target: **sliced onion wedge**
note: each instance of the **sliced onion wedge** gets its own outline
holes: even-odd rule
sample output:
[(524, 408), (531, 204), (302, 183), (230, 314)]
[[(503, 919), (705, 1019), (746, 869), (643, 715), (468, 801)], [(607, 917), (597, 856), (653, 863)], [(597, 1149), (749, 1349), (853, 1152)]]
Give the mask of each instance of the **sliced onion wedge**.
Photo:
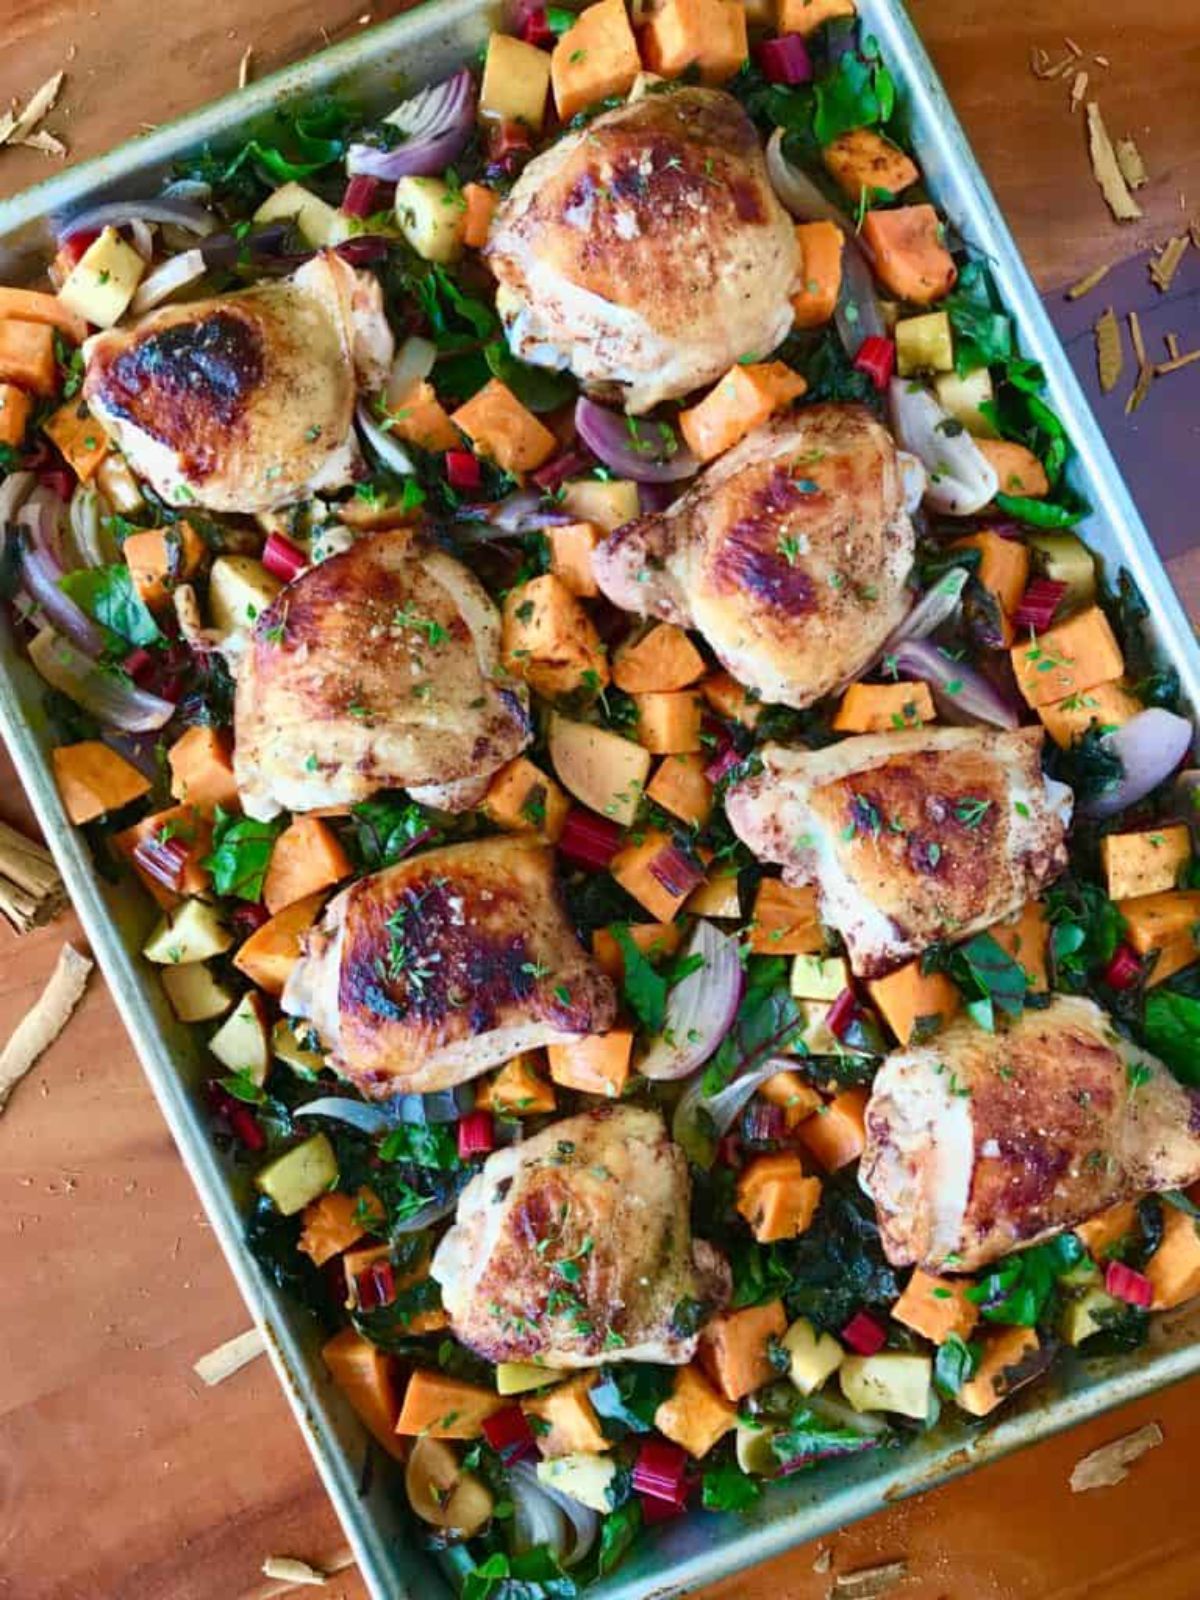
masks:
[(894, 433), (899, 443), (918, 457), (927, 471), (925, 503), (934, 510), (952, 516), (968, 516), (977, 513), (992, 500), (999, 487), (998, 475), (966, 429), (943, 409), (931, 392), (920, 383), (908, 378), (890, 380), (889, 403)]
[(429, 340), (413, 335), (404, 341), (399, 348), (393, 361), (385, 391), (386, 405), (391, 412), (397, 410), (416, 385), (428, 377), (434, 366), (437, 356), (436, 346)]
[(665, 1027), (637, 1068), (646, 1079), (673, 1080), (686, 1077), (710, 1059), (733, 1024), (744, 989), (744, 973), (736, 940), (717, 929), (712, 923), (702, 920), (697, 922), (685, 951), (685, 957), (700, 956), (702, 964), (673, 986), (667, 997)]
[(576, 403), (575, 420), (577, 432), (583, 441), (604, 464), (622, 476), (640, 483), (670, 482), (693, 476), (699, 469), (699, 462), (669, 425), (637, 420), (602, 406), (586, 398), (580, 398)]
[(714, 1095), (705, 1096), (702, 1077), (694, 1079), (677, 1104), (672, 1124), (672, 1135), (694, 1164), (707, 1170), (715, 1159), (717, 1143), (724, 1136), (761, 1085), (780, 1072), (795, 1068), (796, 1062), (793, 1057), (770, 1057), (757, 1068), (743, 1074)]
[(89, 656), (97, 656), (104, 650), (105, 640), (102, 630), (58, 585), (62, 570), (44, 550), (32, 547), (24, 551), (21, 570), (22, 583), (28, 594), (38, 605), (51, 626)]
[(82, 211), (64, 223), (58, 230), (58, 240), (61, 245), (79, 233), (100, 231), (106, 226), (117, 228), (128, 226), (135, 222), (172, 224), (199, 236), (210, 234), (217, 226), (216, 218), (204, 207), (180, 196), (163, 196), (151, 199), (107, 202)]
[(904, 641), (925, 639), (957, 613), (969, 575), (966, 567), (951, 567), (946, 570), (916, 602), (910, 612), (889, 637), (880, 651), (878, 659), (884, 658)]
[(387, 469), (401, 476), (412, 476), (416, 470), (414, 462), (399, 442), (390, 436), (373, 417), (366, 401), (360, 399), (356, 408), (356, 422), (361, 432), (375, 454)]
[(194, 248), (168, 258), (146, 276), (140, 284), (130, 304), (131, 313), (139, 314), (157, 307), (177, 292), (202, 277), (208, 269), (202, 250)]
[(894, 647), (888, 654), (900, 677), (920, 679), (928, 684), (940, 712), (951, 722), (981, 722), (1004, 729), (1016, 729), (1020, 723), (1017, 708), (978, 670), (955, 658), (927, 640), (909, 639)]
[(366, 175), (391, 183), (409, 175), (424, 176), (439, 174), (460, 156), (476, 123), (472, 74), (464, 69), (442, 83), (428, 87), (405, 102), (383, 120), (405, 134), (404, 142), (390, 150), (364, 143), (352, 144), (347, 154), (347, 171), (351, 176)]
[(584, 1559), (594, 1544), (599, 1528), (599, 1517), (595, 1511), (539, 1480), (534, 1466), (529, 1461), (518, 1461), (508, 1469), (514, 1507), (514, 1532), (520, 1548), (549, 1547), (564, 1568), (570, 1568)]
[(1150, 707), (1140, 712), (1115, 731), (1104, 736), (1105, 747), (1120, 758), (1124, 770), (1122, 779), (1110, 789), (1094, 797), (1081, 800), (1078, 807), (1080, 813), (1094, 819), (1103, 819), (1115, 815), (1138, 802), (1169, 777), (1190, 753), (1194, 738), (1194, 727), (1190, 720), (1158, 707)]
[(46, 626), (30, 643), (29, 654), (34, 667), (47, 682), (108, 725), (127, 733), (153, 732), (164, 726), (175, 712), (174, 703), (137, 688), (125, 675), (101, 667), (51, 628)]

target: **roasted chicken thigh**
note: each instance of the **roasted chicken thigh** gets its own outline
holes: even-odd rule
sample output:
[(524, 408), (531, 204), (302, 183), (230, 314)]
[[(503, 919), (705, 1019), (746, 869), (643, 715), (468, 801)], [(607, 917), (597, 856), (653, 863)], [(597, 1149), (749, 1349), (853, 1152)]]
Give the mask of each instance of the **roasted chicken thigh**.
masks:
[(1178, 1083), (1159, 1061), (1118, 1034), (1100, 1008), (1087, 999), (1059, 996), (1045, 1009), (1028, 1009), (1014, 1025), (992, 1034), (962, 1017), (925, 1044), (890, 1055), (875, 1078), (866, 1113), (867, 1142), (859, 1179), (875, 1203), (886, 1254), (896, 1264), (969, 1271), (1147, 1190), (1183, 1188), (1200, 1178), (1200, 1096)]
[(732, 675), (767, 701), (803, 708), (867, 666), (911, 605), (906, 582), (913, 558), (914, 536), (892, 439), (863, 407), (818, 404), (759, 427), (713, 465), (667, 511), (639, 518), (616, 530), (594, 554), (593, 567), (599, 587), (616, 605), (699, 630)]
[(669, 1139), (660, 1113), (628, 1105), (599, 1109), (554, 1124), (533, 1137), (494, 1154), (460, 1196), (456, 1225), (444, 1236), (431, 1265), (456, 1337), (490, 1361), (541, 1361), (556, 1368), (579, 1368), (632, 1360), (681, 1365), (692, 1359), (697, 1344), (696, 1311), (713, 1313), (729, 1302), (730, 1273), (723, 1256), (707, 1243), (692, 1238), (689, 1212), (691, 1186), (685, 1154)]
[(635, 413), (714, 381), (742, 357), (767, 355), (789, 332), (799, 259), (793, 223), (773, 193), (755, 127), (734, 98), (718, 90), (688, 87), (646, 94), (567, 133), (528, 165), (493, 219), (486, 255), (498, 282), (497, 304), (513, 353), (537, 365), (568, 369), (603, 397), (623, 397), (628, 410)]
[(309, 1019), (331, 1054), (331, 1065), (370, 1098), (439, 1090), (470, 1079), (520, 1052), (606, 1030), (616, 1017), (614, 987), (584, 952), (566, 916), (554, 874), (553, 850), (514, 834), (431, 850), (354, 883), (331, 900), (288, 979), (282, 1002), (285, 1012)]
[(214, 511), (253, 513), (285, 505), (312, 491), (336, 488), (350, 482), (361, 460), (353, 423), (357, 389), (378, 390), (386, 378), (395, 344), (384, 314), (379, 283), (372, 275), (355, 271), (334, 252), (323, 252), (286, 279), (217, 298), (165, 307), (133, 326), (98, 334), (87, 345), (83, 397), (137, 472), (170, 504), (203, 506)]
[(1066, 866), (1065, 830), (1071, 814), (1072, 791), (1044, 776), (1040, 764), (1041, 728), (1005, 732), (963, 727), (933, 727), (890, 734), (853, 737), (814, 752), (770, 743), (762, 748), (763, 771), (731, 787), (727, 797), (727, 814), (735, 832), (760, 859), (780, 864), (787, 883), (818, 885), (821, 919), (842, 934), (856, 975), (877, 977), (941, 939), (960, 940), (1017, 910)]
[(301, 573), (259, 617), (237, 668), (235, 708), (235, 773), (245, 810), (255, 818), (360, 801), (382, 788), (404, 788), (449, 810), (476, 803), (494, 772), (528, 744), (530, 729), (523, 686), (501, 679), (498, 612), (480, 581), (457, 560), (403, 530), (361, 539), (349, 549)]

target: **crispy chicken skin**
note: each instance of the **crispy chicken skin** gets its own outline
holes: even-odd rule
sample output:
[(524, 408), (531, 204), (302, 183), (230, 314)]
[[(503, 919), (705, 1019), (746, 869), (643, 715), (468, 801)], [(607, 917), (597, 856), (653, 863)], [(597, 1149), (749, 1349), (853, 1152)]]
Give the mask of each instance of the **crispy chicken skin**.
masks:
[(472, 1078), (520, 1052), (607, 1029), (616, 1017), (615, 989), (582, 949), (568, 920), (555, 879), (553, 850), (514, 834), (431, 850), (354, 883), (331, 901), (288, 980), (282, 1002), (285, 1012), (310, 1019), (331, 1054), (331, 1065), (370, 1099), (443, 1089)]
[(789, 332), (793, 316), (790, 300), (800, 262), (793, 224), (772, 191), (756, 131), (736, 100), (717, 89), (683, 88), (644, 95), (565, 135), (528, 165), (493, 219), (486, 255), (498, 282), (497, 305), (513, 352), (533, 364), (569, 369), (602, 398), (624, 398), (627, 410), (637, 413), (714, 381), (742, 356), (766, 356)]
[(351, 481), (361, 461), (352, 422), (357, 388), (378, 389), (385, 379), (395, 345), (384, 314), (378, 281), (355, 271), (331, 251), (306, 262), (289, 280), (261, 284), (240, 293), (163, 308), (133, 326), (103, 333), (89, 341), (83, 395), (137, 472), (170, 504), (199, 505), (215, 511), (253, 513), (288, 504), (308, 492), (339, 487)]
[(404, 788), (449, 810), (475, 803), (493, 773), (528, 744), (530, 729), (524, 688), (503, 679), (499, 661), (499, 622), (495, 606), (478, 580), (461, 563), (404, 529), (361, 539), (349, 549), (301, 573), (260, 616), (238, 666), (235, 705), (235, 774), (246, 812), (265, 819), (285, 808), (297, 811), (361, 801), (382, 788)]
[(768, 702), (805, 707), (866, 667), (911, 604), (905, 582), (913, 559), (914, 540), (892, 439), (863, 407), (816, 404), (760, 427), (716, 462), (665, 512), (636, 519), (614, 532), (594, 554), (593, 567), (599, 587), (617, 605), (700, 630), (729, 672)]
[(680, 1325), (677, 1313), (698, 1303), (709, 1315), (729, 1303), (730, 1273), (724, 1257), (706, 1242), (691, 1239), (690, 1180), (685, 1155), (669, 1138), (659, 1112), (617, 1104), (558, 1122), (534, 1137), (495, 1153), (461, 1194), (456, 1223), (440, 1243), (431, 1266), (457, 1339), (491, 1362), (540, 1360), (556, 1368), (579, 1368), (632, 1360), (681, 1365), (692, 1359), (697, 1343), (694, 1314)]
[(1030, 727), (1007, 733), (970, 727), (935, 727), (891, 734), (856, 736), (814, 752), (771, 744), (762, 748), (763, 772), (731, 787), (726, 808), (734, 831), (760, 859), (782, 865), (784, 879), (793, 885), (818, 884), (821, 918), (843, 936), (856, 975), (878, 977), (943, 938), (962, 939), (1015, 911), (1065, 868), (1065, 832), (1071, 813), (1072, 791), (1044, 776), (1039, 761), (1044, 730)]
[(1200, 1177), (1200, 1096), (1179, 1084), (1158, 1060), (1117, 1034), (1101, 1008), (1081, 997), (1056, 997), (1047, 1009), (1029, 1009), (1011, 1028), (989, 1034), (966, 1017), (955, 1021), (927, 1044), (890, 1055), (875, 1078), (866, 1113), (867, 1142), (859, 1173), (862, 1186), (875, 1202), (886, 1255), (895, 1264), (969, 1271), (1142, 1192), (1188, 1186)]

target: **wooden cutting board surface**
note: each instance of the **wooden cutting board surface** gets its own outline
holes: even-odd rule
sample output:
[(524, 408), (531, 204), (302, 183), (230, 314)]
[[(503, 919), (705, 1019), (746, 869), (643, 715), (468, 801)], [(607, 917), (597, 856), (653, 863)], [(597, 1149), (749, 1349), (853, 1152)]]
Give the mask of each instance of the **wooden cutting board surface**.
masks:
[[(15, 1096), (0, 1123), (0, 1600), (254, 1600), (279, 1590), (259, 1576), (264, 1556), (290, 1554), (335, 1567), (345, 1545), (271, 1371), (262, 1360), (216, 1390), (205, 1391), (190, 1369), (197, 1356), (246, 1327), (247, 1318), (106, 993), (97, 982), (67, 1031)], [(1200, 65), (1200, 0), (1165, 0), (1132, 13), (1079, 0), (916, 0), (914, 11), (994, 188), (1039, 281), (1048, 292), (1179, 231), (1191, 195), (1200, 215), (1200, 148), (1194, 112)], [(713, 1600), (817, 1600), (837, 1574), (904, 1556), (911, 1575), (894, 1593), (915, 1600), (1194, 1600), (1200, 1589), (1192, 1484), (1200, 1439), (1200, 1381), (1192, 1381), (1014, 1457), (716, 1588)], [(260, 74), (402, 9), (340, 0), (158, 0), (6, 0), (0, 8), (0, 102), (27, 95), (55, 70), (68, 71), (61, 104), (48, 123), (83, 158), (231, 89), (247, 46)], [(1131, 423), (1111, 397), (1100, 408), (1193, 618), (1200, 615), (1194, 395), (1169, 379)], [(1089, 175), (1081, 115), (1068, 112), (1066, 82), (1039, 82), (1028, 69), (1032, 44), (1059, 60), (1073, 36), (1114, 136), (1134, 134), (1151, 172), (1143, 222), (1122, 230), (1110, 222)], [(19, 942), (0, 930), (0, 1037), (5, 1037), (36, 995), (75, 921), (70, 918)], [(1167, 1436), (1121, 1487), (1073, 1497), (1066, 1486), (1072, 1465), (1085, 1451), (1154, 1418)], [(1132, 266), (1084, 303), (1087, 316), (1146, 298), (1144, 267)], [(1185, 349), (1198, 344), (1196, 278), (1182, 279), (1164, 330), (1177, 332)], [(43, 176), (48, 159), (28, 150), (0, 150), (0, 195)], [(24, 799), (6, 761), (0, 768), (0, 813), (27, 822)], [(346, 1568), (321, 1592), (336, 1600), (361, 1600), (365, 1589)], [(1066, 325), (1082, 371), (1089, 363), (1084, 326)]]

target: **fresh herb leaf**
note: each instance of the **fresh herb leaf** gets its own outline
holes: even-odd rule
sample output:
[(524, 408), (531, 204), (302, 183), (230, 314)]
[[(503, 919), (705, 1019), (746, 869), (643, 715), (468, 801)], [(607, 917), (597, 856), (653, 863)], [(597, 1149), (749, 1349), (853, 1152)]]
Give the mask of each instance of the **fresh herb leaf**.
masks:
[(1098, 885), (1083, 879), (1068, 876), (1047, 889), (1044, 902), (1051, 931), (1049, 946), (1054, 987), (1069, 992), (1079, 992), (1086, 988), (1091, 974), (1110, 961), (1122, 936), (1125, 922), (1118, 908)]
[(59, 581), (59, 587), (94, 620), (129, 645), (145, 647), (161, 642), (162, 635), (151, 613), (136, 589), (129, 567), (123, 563), (110, 566), (80, 568), (66, 573)]
[(1008, 1325), (1035, 1326), (1047, 1312), (1059, 1278), (1077, 1265), (1085, 1253), (1082, 1243), (1074, 1233), (1065, 1232), (1048, 1241), (1003, 1258), (972, 1286), (965, 1291), (968, 1299), (979, 1306), (983, 1319)]
[(626, 1003), (650, 1034), (659, 1034), (664, 1026), (668, 988), (667, 979), (657, 971), (633, 939), (628, 924), (616, 923), (609, 928), (620, 949), (623, 960), (623, 992)]
[(380, 1160), (387, 1162), (406, 1162), (414, 1165), (441, 1170), (456, 1170), (461, 1164), (458, 1156), (456, 1140), (450, 1126), (445, 1124), (429, 1124), (403, 1123), (389, 1132), (385, 1137), (379, 1149)]
[(484, 351), (486, 362), (492, 374), (506, 385), (523, 405), (536, 414), (550, 412), (566, 404), (578, 393), (574, 381), (565, 373), (530, 365), (513, 355), (504, 340), (495, 340)]
[(890, 73), (879, 58), (874, 41), (864, 40), (861, 52), (848, 51), (841, 57), (832, 73), (817, 83), (814, 90), (815, 102), (812, 125), (815, 138), (822, 147), (827, 146), (843, 134), (861, 128), (886, 123), (891, 116), (895, 103), (895, 85)]
[(229, 813), (218, 805), (214, 814), (213, 847), (201, 864), (211, 875), (214, 892), (253, 902), (261, 900), (264, 882), (275, 842), (284, 826), (283, 820), (262, 821)]
[(1200, 1086), (1200, 1000), (1176, 991), (1157, 987), (1148, 993), (1145, 1002), (1142, 1030), (1147, 1046), (1169, 1066), (1176, 1077), (1186, 1084)]
[(762, 1491), (760, 1484), (733, 1463), (716, 1465), (704, 1472), (702, 1479), (702, 1503), (705, 1509), (713, 1511), (743, 1512), (752, 1508), (761, 1499)]

